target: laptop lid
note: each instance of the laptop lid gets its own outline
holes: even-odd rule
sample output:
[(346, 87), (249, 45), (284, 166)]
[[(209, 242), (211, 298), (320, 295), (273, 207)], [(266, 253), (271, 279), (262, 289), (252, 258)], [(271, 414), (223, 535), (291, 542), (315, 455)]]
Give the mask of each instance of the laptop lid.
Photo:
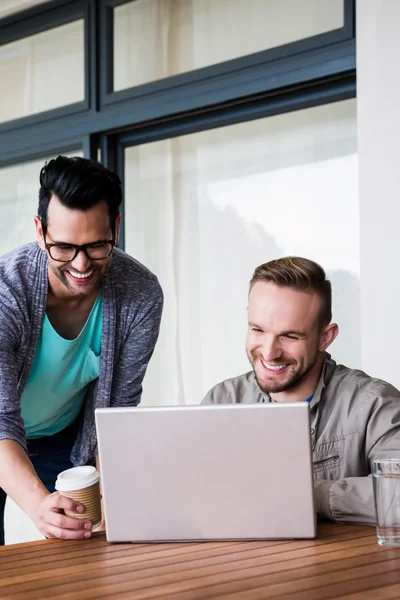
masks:
[(309, 405), (305, 403), (265, 404), (169, 407), (157, 408), (109, 408), (96, 410), (96, 418), (107, 540), (113, 542), (260, 539), (315, 538), (316, 520), (314, 507)]

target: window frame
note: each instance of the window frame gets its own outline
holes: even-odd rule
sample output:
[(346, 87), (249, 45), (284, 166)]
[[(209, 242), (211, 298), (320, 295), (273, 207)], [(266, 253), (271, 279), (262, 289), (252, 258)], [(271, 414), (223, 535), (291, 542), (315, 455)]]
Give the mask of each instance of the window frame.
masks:
[[(124, 190), (125, 168), (125, 149), (135, 146), (207, 130), (246, 122), (277, 115), (350, 99), (356, 97), (356, 78), (355, 73), (350, 73), (346, 79), (341, 79), (339, 84), (336, 80), (321, 82), (299, 91), (295, 87), (286, 89), (277, 95), (273, 94), (256, 99), (251, 104), (223, 107), (183, 118), (167, 119), (158, 123), (134, 127), (112, 137), (105, 135), (101, 136), (100, 143), (102, 162), (119, 173)], [(125, 220), (122, 219), (120, 231), (119, 247), (125, 249)], [(124, 214), (125, 200), (123, 196), (121, 213)]]
[[(295, 65), (297, 55), (301, 59), (308, 53), (315, 54), (322, 49), (323, 61), (339, 59), (352, 50), (352, 44), (345, 44), (355, 40), (355, 6), (353, 0), (343, 0), (344, 8), (344, 24), (341, 28), (238, 58), (155, 81), (118, 91), (113, 91), (113, 50), (114, 26), (113, 9), (137, 0), (100, 0), (100, 58), (104, 68), (100, 88), (100, 103), (101, 107), (129, 100), (139, 99), (145, 96), (148, 100), (153, 99), (155, 104), (176, 100), (178, 96), (189, 101), (200, 92), (207, 95), (211, 99), (220, 88), (223, 77), (223, 87), (231, 88), (229, 94), (230, 98), (246, 96), (250, 94), (259, 93), (264, 90), (265, 80), (269, 78), (269, 74), (272, 63), (278, 62), (276, 72), (280, 72), (286, 63)], [(337, 51), (337, 44), (343, 44), (344, 52)]]
[(355, 0), (344, 0), (344, 24), (342, 28), (268, 50), (117, 92), (109, 92), (113, 66), (112, 41), (113, 23), (108, 18), (114, 7), (125, 4), (131, 0), (50, 0), (50, 1), (14, 14), (0, 20), (0, 45), (82, 18), (85, 24), (85, 101), (0, 124), (0, 167), (27, 160), (39, 152), (45, 154), (53, 148), (76, 146), (76, 140), (84, 140), (85, 157), (97, 158), (98, 146), (102, 151), (102, 159), (108, 167), (118, 169), (117, 132), (135, 130), (136, 140), (160, 136), (175, 127), (191, 128), (196, 127), (219, 126), (229, 122), (273, 114), (329, 101), (334, 98), (356, 96)]

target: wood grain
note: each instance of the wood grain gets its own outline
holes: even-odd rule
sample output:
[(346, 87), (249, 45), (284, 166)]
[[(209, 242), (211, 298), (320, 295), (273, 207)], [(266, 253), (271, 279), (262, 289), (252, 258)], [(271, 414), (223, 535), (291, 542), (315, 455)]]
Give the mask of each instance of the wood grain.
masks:
[(213, 598), (222, 598), (226, 600), (253, 600), (274, 598), (303, 600), (326, 599), (400, 598), (400, 548), (385, 548), (378, 545), (374, 528), (327, 523), (319, 525), (317, 540), (254, 542), (222, 542), (171, 544), (108, 544), (101, 533), (95, 534), (91, 540), (77, 541), (44, 540), (0, 548), (0, 599), (43, 600), (47, 598), (74, 600), (109, 598), (143, 600), (162, 598), (170, 600), (207, 600)]

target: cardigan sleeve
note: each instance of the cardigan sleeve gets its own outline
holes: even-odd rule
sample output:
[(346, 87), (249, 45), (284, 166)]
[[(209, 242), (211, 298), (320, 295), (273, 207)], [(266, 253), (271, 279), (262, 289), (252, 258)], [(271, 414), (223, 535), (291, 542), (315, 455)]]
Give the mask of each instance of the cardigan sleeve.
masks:
[(140, 308), (137, 312), (119, 354), (114, 370), (110, 405), (120, 407), (135, 406), (140, 403), (142, 391), (142, 382), (149, 362), (154, 350), (158, 337), (163, 306), (163, 293), (158, 280), (154, 278), (149, 286)]
[(17, 359), (18, 353), (24, 351), (20, 346), (21, 337), (18, 326), (18, 308), (16, 304), (11, 301), (5, 302), (4, 295), (0, 293), (0, 439), (12, 439), (16, 441), (26, 450), (26, 445), (25, 430), (21, 413), (18, 389), (18, 380), (19, 376), (18, 369), (19, 360)]

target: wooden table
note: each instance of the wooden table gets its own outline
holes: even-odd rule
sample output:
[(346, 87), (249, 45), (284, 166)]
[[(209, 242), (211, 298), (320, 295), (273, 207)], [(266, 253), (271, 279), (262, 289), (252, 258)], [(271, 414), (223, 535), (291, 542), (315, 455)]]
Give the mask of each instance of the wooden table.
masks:
[(0, 547), (0, 599), (85, 599), (89, 598), (191, 600), (215, 598), (246, 600), (273, 598), (303, 600), (338, 598), (357, 600), (385, 598), (400, 598), (400, 548), (384, 548), (378, 545), (374, 528), (329, 524), (319, 525), (317, 540), (274, 542), (247, 542), (139, 545), (127, 544), (107, 544), (103, 534), (96, 534), (89, 541), (70, 541), (48, 540)]

